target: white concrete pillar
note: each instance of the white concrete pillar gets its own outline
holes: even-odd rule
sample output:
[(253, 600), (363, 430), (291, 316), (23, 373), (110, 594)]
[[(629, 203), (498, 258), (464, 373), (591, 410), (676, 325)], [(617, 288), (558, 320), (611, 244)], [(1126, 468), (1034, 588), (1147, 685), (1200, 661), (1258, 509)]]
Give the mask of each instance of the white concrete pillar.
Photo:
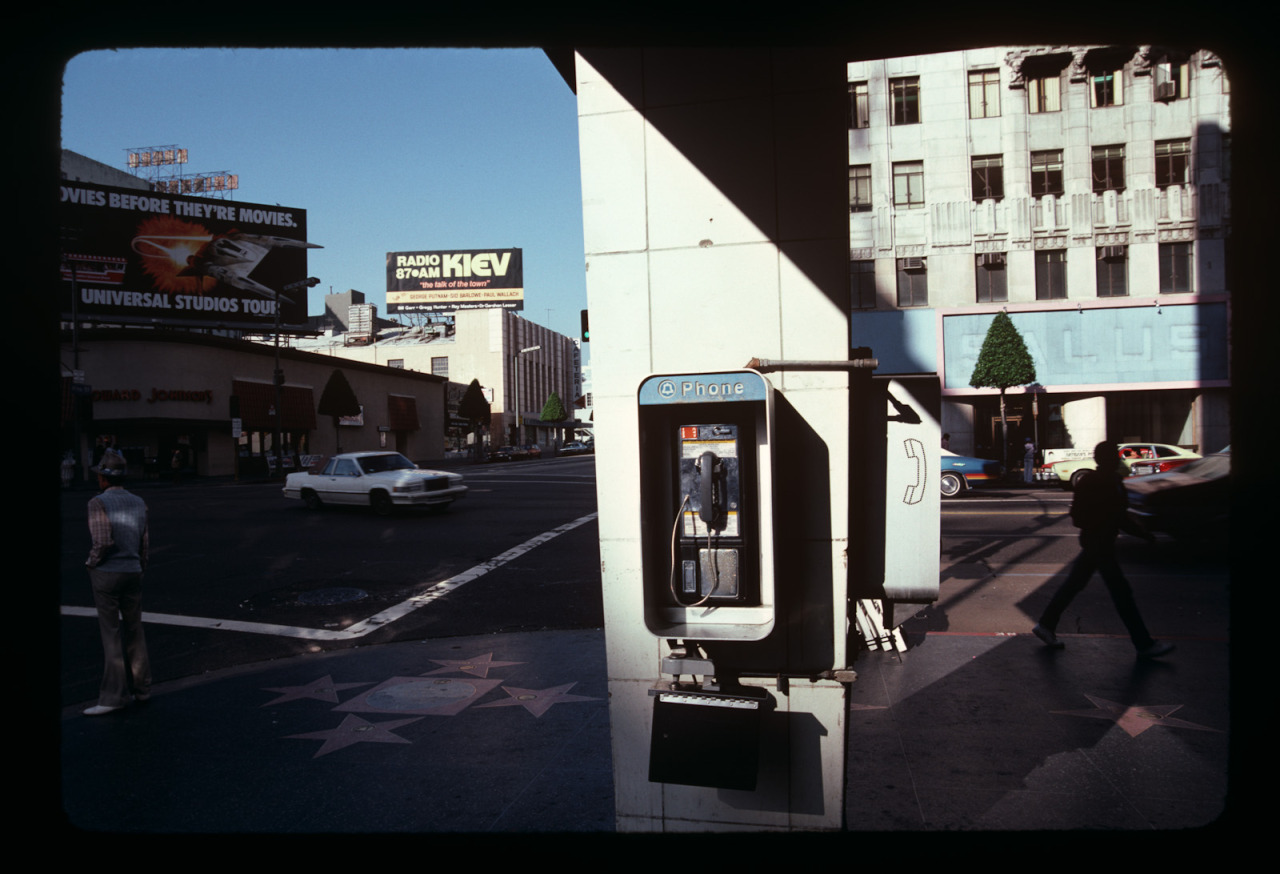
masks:
[[(834, 680), (751, 681), (766, 686), (779, 709), (764, 721), (759, 784), (754, 792), (648, 782), (652, 688), (668, 645), (645, 629), (641, 588), (637, 387), (651, 373), (690, 373), (742, 368), (752, 358), (845, 360), (849, 353), (846, 190), (845, 69), (842, 55), (818, 51), (609, 49), (579, 51), (576, 62), (588, 303), (591, 321), (600, 537), (618, 830), (625, 831), (736, 829), (837, 829), (842, 825), (846, 689)], [(815, 452), (799, 462), (815, 506), (802, 508), (815, 522), (787, 556), (789, 584), (824, 598), (822, 628), (781, 629), (772, 644), (782, 671), (820, 651), (828, 667), (844, 667), (848, 482), (848, 376), (837, 372), (782, 372), (767, 375)]]

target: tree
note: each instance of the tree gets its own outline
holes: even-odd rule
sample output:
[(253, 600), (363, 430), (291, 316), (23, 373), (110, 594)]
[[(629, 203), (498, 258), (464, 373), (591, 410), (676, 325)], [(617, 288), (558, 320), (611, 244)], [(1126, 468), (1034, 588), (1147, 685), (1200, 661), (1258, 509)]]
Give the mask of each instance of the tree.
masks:
[(1000, 393), (1000, 406), (1002, 430), (1003, 460), (1008, 464), (1007, 422), (1005, 400), (1005, 392), (1009, 388), (1034, 382), (1037, 378), (1034, 362), (1022, 337), (1005, 311), (996, 313), (983, 342), (970, 382), (972, 388), (997, 388)]
[[(561, 422), (570, 417), (557, 392), (551, 391), (540, 413), (540, 419), (545, 422)], [(557, 452), (559, 445), (559, 436), (556, 441)]]
[[(470, 432), (474, 434), (480, 421), (489, 422), (491, 414), (490, 404), (485, 400), (482, 388), (477, 379), (473, 379), (464, 392), (458, 407), (458, 414), (469, 422)], [(480, 449), (480, 440), (475, 440), (472, 445), (472, 451), (478, 455)]]
[(547, 422), (558, 422), (563, 421), (569, 416), (557, 392), (552, 391), (548, 397), (544, 405), (540, 414), (540, 420)]
[(317, 406), (317, 412), (321, 415), (327, 415), (332, 417), (335, 430), (335, 444), (337, 453), (343, 452), (338, 438), (339, 418), (345, 416), (356, 416), (360, 414), (361, 408), (354, 392), (341, 369), (335, 369), (326, 383)]
[(458, 414), (472, 424), (473, 431), (477, 422), (488, 421), (490, 414), (490, 404), (485, 401), (483, 390), (477, 379), (473, 379), (466, 389), (459, 403)]

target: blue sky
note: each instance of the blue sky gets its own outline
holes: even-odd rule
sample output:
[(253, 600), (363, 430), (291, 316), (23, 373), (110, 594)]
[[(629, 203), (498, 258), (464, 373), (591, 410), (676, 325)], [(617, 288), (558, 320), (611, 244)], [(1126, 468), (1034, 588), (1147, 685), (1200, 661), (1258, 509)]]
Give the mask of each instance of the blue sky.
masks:
[(309, 314), (321, 312), (324, 293), (358, 289), (385, 315), (385, 256), (387, 252), (444, 249), (523, 248), (526, 318), (572, 337), (579, 333), (579, 311), (586, 306), (575, 95), (539, 49), (133, 49), (82, 53), (68, 62), (63, 81), (62, 147), (124, 170), (127, 147), (177, 145), (190, 151), (185, 172), (229, 171), (240, 175), (235, 201), (282, 205), (307, 210), (308, 239), (324, 247), (309, 254), (309, 273), (323, 281), (310, 292)]

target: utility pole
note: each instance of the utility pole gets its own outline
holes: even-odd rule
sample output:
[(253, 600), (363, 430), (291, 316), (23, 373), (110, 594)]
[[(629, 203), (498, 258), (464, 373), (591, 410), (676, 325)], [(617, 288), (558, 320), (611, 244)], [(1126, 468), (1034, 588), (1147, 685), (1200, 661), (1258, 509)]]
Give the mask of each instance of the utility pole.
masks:
[[(281, 297), (276, 298), (274, 310), (275, 331), (274, 338), (274, 366), (273, 375), (275, 412), (274, 421), (275, 426), (273, 440), (276, 462), (276, 473), (282, 476), (284, 472), (283, 463), (282, 434), (282, 392), (284, 377), (280, 364), (280, 341)], [(282, 290), (287, 292), (302, 288), (309, 288), (319, 284), (321, 280), (315, 277), (308, 278), (285, 285)]]

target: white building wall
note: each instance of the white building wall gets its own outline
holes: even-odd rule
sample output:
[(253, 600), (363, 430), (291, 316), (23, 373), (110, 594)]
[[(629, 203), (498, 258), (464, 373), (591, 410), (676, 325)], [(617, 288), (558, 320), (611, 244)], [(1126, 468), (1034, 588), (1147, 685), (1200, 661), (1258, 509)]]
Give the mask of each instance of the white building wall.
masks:
[[(497, 446), (506, 442), (506, 427), (515, 423), (515, 354), (522, 348), (537, 345), (542, 348), (521, 358), (522, 405), (526, 416), (537, 417), (551, 391), (556, 391), (568, 410), (572, 411), (574, 376), (573, 340), (527, 320), (513, 310), (477, 309), (456, 312), (454, 336), (426, 341), (384, 341), (364, 346), (347, 346), (342, 334), (314, 339), (293, 339), (293, 348), (386, 366), (391, 362), (403, 362), (404, 369), (433, 373), (433, 359), (447, 357), (449, 381), (465, 384), (477, 379), (482, 387), (493, 389), (491, 441)], [(526, 442), (548, 443), (552, 438), (551, 429), (538, 429), (538, 433), (526, 433)]]

